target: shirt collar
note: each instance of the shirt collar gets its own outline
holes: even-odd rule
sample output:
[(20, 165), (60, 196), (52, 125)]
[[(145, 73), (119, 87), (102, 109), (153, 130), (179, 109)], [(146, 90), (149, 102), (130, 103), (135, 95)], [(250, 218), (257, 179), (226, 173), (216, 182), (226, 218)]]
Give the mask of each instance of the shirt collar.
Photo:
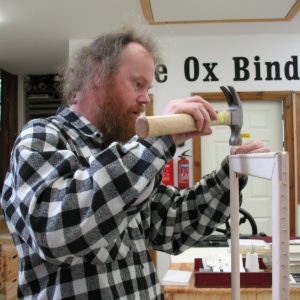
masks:
[(58, 110), (57, 115), (60, 116), (73, 126), (79, 131), (83, 133), (85, 135), (91, 137), (102, 137), (102, 135), (94, 125), (87, 119), (81, 115), (77, 112), (72, 110), (68, 107), (65, 107)]

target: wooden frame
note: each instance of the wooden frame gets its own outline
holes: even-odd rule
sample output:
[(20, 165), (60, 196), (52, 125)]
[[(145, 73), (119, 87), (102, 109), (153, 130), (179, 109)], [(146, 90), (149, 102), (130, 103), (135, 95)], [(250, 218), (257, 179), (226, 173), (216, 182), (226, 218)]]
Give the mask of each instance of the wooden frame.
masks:
[(231, 266), (232, 300), (240, 300), (240, 290), (239, 241), (239, 185), (238, 174), (245, 174), (262, 178), (272, 181), (272, 215), (273, 213), (272, 223), (272, 300), (284, 300), (289, 299), (289, 208), (289, 173), (288, 152), (271, 152), (273, 153), (235, 155), (229, 156), (230, 172), (230, 201), (231, 239)]
[[(153, 95), (151, 94), (149, 94), (150, 102), (145, 105), (145, 115), (148, 116), (152, 116), (154, 114), (153, 99)], [(149, 253), (153, 262), (155, 266), (156, 268), (157, 266), (157, 254), (155, 250), (150, 250)]]
[[(290, 202), (289, 208), (290, 214), (290, 236), (296, 236), (296, 210), (295, 203), (300, 203), (300, 197), (295, 192), (295, 149), (297, 149), (296, 157), (297, 159), (298, 170), (299, 170), (300, 150), (300, 139), (298, 136), (295, 142), (293, 134), (294, 130), (294, 124), (295, 122), (299, 133), (300, 123), (300, 118), (297, 118), (294, 123), (293, 93), (290, 91), (285, 91), (275, 92), (271, 91), (269, 92), (240, 92), (239, 95), (242, 102), (251, 101), (281, 101), (283, 104), (284, 137), (285, 145), (285, 149), (289, 154), (289, 180), (290, 184), (289, 188)], [(192, 145), (193, 143), (193, 178), (194, 182), (199, 181), (202, 176), (201, 171), (201, 138), (193, 138)], [(210, 102), (226, 101), (226, 100), (222, 92), (216, 93), (192, 93), (192, 95), (198, 95)], [(300, 98), (300, 94), (296, 93), (297, 112), (300, 112), (300, 107), (299, 102)], [(300, 183), (300, 179), (298, 175), (297, 182), (298, 187)], [(295, 202), (296, 195), (298, 198)]]
[[(296, 203), (300, 204), (300, 194), (299, 190), (300, 184), (300, 93), (298, 92), (294, 94), (294, 115), (295, 117), (294, 122), (294, 126), (295, 146), (295, 150), (296, 154), (295, 157), (296, 161), (295, 164), (296, 168), (295, 177), (295, 196), (298, 201)], [(299, 234), (299, 231), (295, 233)]]
[(154, 114), (153, 99), (153, 95), (151, 94), (149, 94), (150, 102), (145, 105), (145, 115), (148, 116), (152, 116)]
[[(284, 22), (291, 21), (295, 16), (298, 12), (300, 8), (300, 0), (297, 0), (296, 2), (290, 10), (285, 17), (272, 18), (244, 19), (240, 18), (234, 19), (220, 19), (222, 20), (217, 19), (201, 20), (202, 19), (194, 20), (182, 20), (166, 21), (168, 20), (162, 21), (156, 21), (154, 17), (151, 5), (151, 0), (140, 0), (140, 2), (145, 19), (149, 24), (154, 25), (178, 24), (186, 24), (209, 23), (217, 23), (250, 22)], [(172, 10), (171, 6), (169, 10)]]

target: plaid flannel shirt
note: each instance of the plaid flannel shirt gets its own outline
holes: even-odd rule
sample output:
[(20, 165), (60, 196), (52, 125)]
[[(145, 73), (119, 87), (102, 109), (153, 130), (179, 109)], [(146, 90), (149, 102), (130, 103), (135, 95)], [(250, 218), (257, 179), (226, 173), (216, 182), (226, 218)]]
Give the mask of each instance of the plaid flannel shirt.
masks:
[(160, 184), (162, 169), (166, 163), (175, 154), (175, 146), (171, 137), (150, 138), (142, 140), (135, 137), (124, 145), (113, 143), (105, 147), (101, 141), (101, 135), (94, 126), (81, 116), (66, 107), (54, 117), (30, 121), (24, 128), (17, 139), (13, 151), (9, 170), (6, 177), (2, 192), (1, 203), (19, 255), (19, 277), (18, 298), (25, 299), (163, 299), (161, 286), (147, 249), (153, 249), (173, 254), (179, 254), (212, 232), (218, 224), (225, 222), (229, 215), (229, 187), (228, 160), (224, 160), (220, 169), (208, 175), (190, 189), (180, 191), (174, 187), (167, 187)]

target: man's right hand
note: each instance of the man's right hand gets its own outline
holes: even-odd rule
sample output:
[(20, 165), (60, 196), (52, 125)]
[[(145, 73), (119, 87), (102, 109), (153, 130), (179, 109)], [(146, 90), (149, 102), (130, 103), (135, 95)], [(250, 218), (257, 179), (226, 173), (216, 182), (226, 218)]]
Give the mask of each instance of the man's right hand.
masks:
[(195, 121), (195, 125), (198, 130), (193, 132), (176, 134), (172, 135), (173, 138), (176, 145), (183, 143), (186, 140), (191, 138), (195, 136), (202, 136), (211, 134), (212, 130), (209, 125), (211, 120), (217, 120), (217, 114), (215, 110), (211, 104), (199, 96), (193, 96), (185, 98), (176, 100), (172, 100), (168, 103), (163, 112), (163, 115), (169, 115), (174, 114), (185, 113), (191, 115)]

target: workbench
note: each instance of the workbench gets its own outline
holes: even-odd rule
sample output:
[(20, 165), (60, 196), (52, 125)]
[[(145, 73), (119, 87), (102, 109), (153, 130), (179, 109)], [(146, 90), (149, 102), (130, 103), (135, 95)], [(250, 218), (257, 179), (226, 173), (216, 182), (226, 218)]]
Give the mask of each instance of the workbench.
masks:
[[(231, 288), (196, 288), (194, 285), (194, 276), (193, 274), (189, 286), (175, 286), (177, 285), (163, 286), (164, 290), (165, 300), (231, 300)], [(272, 288), (241, 288), (241, 300), (272, 300)], [(189, 271), (193, 272), (194, 268), (194, 263), (171, 263), (169, 269)], [(290, 288), (290, 300), (300, 300), (300, 288)]]

